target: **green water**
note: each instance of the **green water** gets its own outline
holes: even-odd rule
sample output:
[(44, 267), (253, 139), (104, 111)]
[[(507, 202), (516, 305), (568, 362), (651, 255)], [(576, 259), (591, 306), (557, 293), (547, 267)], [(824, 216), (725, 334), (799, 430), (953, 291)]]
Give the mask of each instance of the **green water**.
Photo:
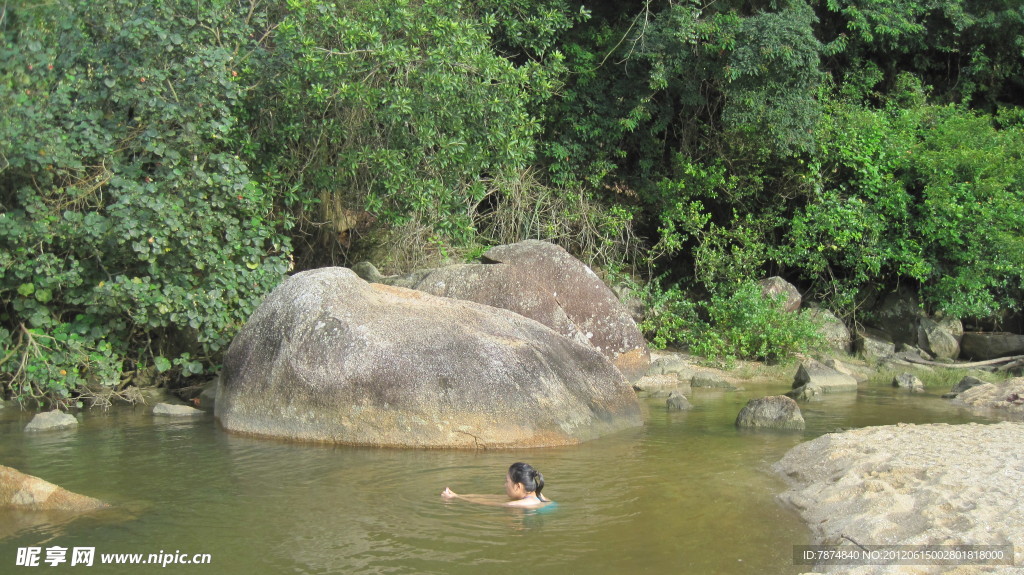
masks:
[[(0, 412), (0, 463), (114, 504), (111, 510), (77, 518), (0, 514), (0, 573), (14, 573), (19, 547), (95, 547), (94, 566), (40, 565), (42, 572), (140, 573), (162, 569), (154, 565), (100, 565), (100, 554), (210, 554), (210, 565), (168, 565), (163, 571), (253, 575), (261, 573), (421, 574), (499, 573), (541, 575), (644, 573), (800, 573), (792, 563), (792, 545), (810, 544), (808, 531), (793, 511), (781, 507), (774, 497), (786, 486), (768, 468), (794, 445), (838, 428), (905, 422), (913, 423), (987, 421), (954, 408), (935, 393), (912, 395), (882, 386), (801, 406), (808, 425), (807, 432), (745, 432), (734, 429), (733, 419), (748, 399), (785, 391), (781, 385), (755, 385), (742, 392), (694, 391), (691, 412), (668, 412), (662, 400), (646, 399), (646, 426), (574, 447), (503, 452), (387, 450), (300, 445), (238, 437), (220, 431), (211, 417), (189, 422), (152, 417), (144, 408), (82, 414), (76, 431), (28, 434), (21, 431), (32, 415), (10, 407)], [(523, 511), (444, 501), (438, 495), (446, 485), (462, 493), (501, 493), (506, 467), (515, 460), (529, 461), (549, 480), (544, 493), (559, 503), (553, 510)]]

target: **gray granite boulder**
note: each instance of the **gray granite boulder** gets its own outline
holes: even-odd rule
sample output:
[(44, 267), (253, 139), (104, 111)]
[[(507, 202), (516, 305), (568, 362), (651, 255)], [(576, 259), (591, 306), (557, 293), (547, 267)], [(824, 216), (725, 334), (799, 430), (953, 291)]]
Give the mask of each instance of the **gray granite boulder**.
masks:
[(603, 354), (520, 314), (473, 302), (435, 296), (425, 292), (366, 282), (346, 268), (327, 268), (295, 274), (270, 294), (233, 341), (225, 357), (215, 414), (226, 431), (299, 440), (373, 446), (503, 448), (567, 445), (642, 424), (640, 405), (629, 383)]
[(813, 359), (805, 359), (800, 365), (794, 377), (793, 388), (809, 385), (832, 389), (838, 391), (856, 391), (857, 383), (856, 378), (849, 374), (841, 372)]
[(735, 423), (736, 427), (744, 427), (778, 429), (790, 429), (801, 430), (805, 428), (805, 422), (797, 402), (789, 397), (779, 395), (748, 400), (747, 404), (739, 413)]
[(918, 338), (918, 327), (920, 319), (927, 317), (920, 304), (920, 300), (916, 292), (902, 285), (900, 288), (884, 295), (879, 304), (871, 311), (874, 321), (871, 325), (887, 335), (887, 339), (895, 343), (907, 343), (916, 345)]
[(895, 353), (895, 343), (884, 333), (870, 328), (858, 329), (854, 341), (854, 349), (865, 361), (876, 364), (881, 363), (892, 357)]
[(929, 318), (920, 318), (918, 324), (918, 335), (917, 346), (937, 359), (956, 359), (960, 353), (960, 340), (963, 334), (962, 324), (957, 320), (950, 319), (937, 321)]
[(691, 388), (719, 389), (733, 390), (738, 389), (731, 384), (721, 375), (715, 372), (703, 371), (698, 371), (690, 378)]
[(593, 347), (609, 358), (628, 380), (635, 381), (646, 374), (650, 361), (648, 346), (631, 313), (610, 288), (587, 266), (557, 245), (536, 239), (493, 247), (481, 256), (481, 263), (464, 264), (416, 271), (404, 276), (382, 277), (368, 264), (358, 264), (357, 274), (365, 279), (400, 287), (406, 287), (445, 297), (471, 301), (512, 311), (546, 325), (562, 335)]
[(985, 360), (1020, 355), (1024, 355), (1024, 335), (1004, 332), (968, 332), (963, 334), (961, 345), (961, 355), (972, 360)]
[(853, 352), (853, 338), (849, 329), (842, 320), (829, 310), (821, 307), (812, 307), (806, 310), (812, 319), (816, 321), (820, 324), (820, 332), (829, 346), (835, 350), (847, 354)]

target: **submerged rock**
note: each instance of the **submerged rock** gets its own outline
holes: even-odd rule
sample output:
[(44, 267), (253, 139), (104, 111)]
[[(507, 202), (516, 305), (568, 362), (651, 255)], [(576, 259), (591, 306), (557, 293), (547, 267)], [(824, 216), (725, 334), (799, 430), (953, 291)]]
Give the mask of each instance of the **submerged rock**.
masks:
[(378, 446), (417, 447), (523, 447), (573, 444), (642, 423), (639, 403), (632, 388), (610, 361), (594, 348), (568, 339), (540, 323), (504, 309), (364, 281), (345, 268), (328, 268), (295, 274), (271, 293), (233, 341), (225, 357), (215, 413), (224, 429), (234, 432), (299, 440)]
[(791, 398), (779, 395), (748, 400), (747, 404), (739, 413), (735, 423), (736, 427), (751, 427), (756, 428), (801, 430), (805, 428), (805, 422), (797, 402)]
[(666, 396), (675, 391), (686, 392), (691, 390), (689, 379), (681, 380), (679, 374), (664, 374), (660, 375), (648, 375), (641, 378), (632, 384), (634, 390), (651, 397), (659, 397)]
[(39, 511), (88, 511), (105, 507), (107, 505), (99, 500), (71, 492), (37, 477), (25, 474), (15, 469), (0, 465), (0, 508)]
[(205, 415), (205, 412), (187, 405), (175, 404), (161, 403), (154, 406), (153, 410), (153, 414), (157, 416), (182, 417), (195, 417)]

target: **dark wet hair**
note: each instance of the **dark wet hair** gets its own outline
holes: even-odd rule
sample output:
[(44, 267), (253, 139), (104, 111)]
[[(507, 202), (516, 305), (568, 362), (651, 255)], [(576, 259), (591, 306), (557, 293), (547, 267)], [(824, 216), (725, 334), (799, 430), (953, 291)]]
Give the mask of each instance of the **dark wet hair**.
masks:
[(513, 483), (521, 483), (527, 493), (534, 492), (537, 498), (542, 501), (545, 501), (541, 494), (544, 484), (544, 480), (543, 475), (529, 464), (521, 462), (518, 462), (511, 465), (508, 471), (509, 476)]

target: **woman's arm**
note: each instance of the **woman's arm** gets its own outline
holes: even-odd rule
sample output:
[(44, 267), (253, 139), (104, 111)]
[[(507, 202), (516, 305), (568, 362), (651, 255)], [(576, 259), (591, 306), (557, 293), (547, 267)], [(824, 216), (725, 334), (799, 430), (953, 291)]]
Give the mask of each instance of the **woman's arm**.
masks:
[(471, 503), (493, 506), (512, 507), (537, 507), (542, 506), (550, 502), (549, 500), (539, 501), (535, 500), (531, 501), (509, 501), (507, 497), (498, 495), (466, 494), (465, 495), (457, 494), (446, 487), (446, 488), (441, 494), (442, 498), (448, 500), (457, 499), (461, 499)]
[(460, 499), (473, 503), (495, 506), (506, 506), (509, 502), (507, 497), (496, 495), (458, 494), (447, 488), (440, 494), (445, 500)]

